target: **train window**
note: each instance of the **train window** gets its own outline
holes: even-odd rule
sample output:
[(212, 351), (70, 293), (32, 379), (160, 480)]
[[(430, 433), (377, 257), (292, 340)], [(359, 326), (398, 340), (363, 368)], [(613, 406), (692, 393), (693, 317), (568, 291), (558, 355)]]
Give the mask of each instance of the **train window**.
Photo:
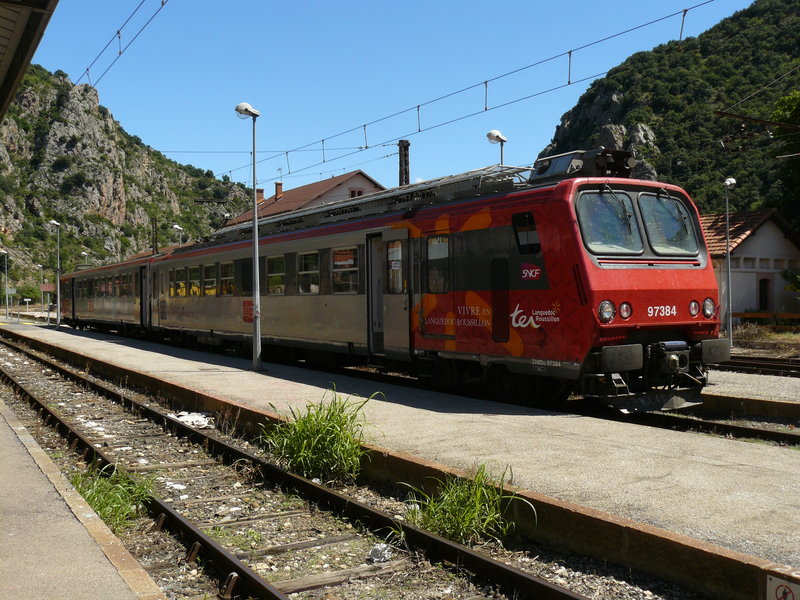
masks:
[(284, 255), (278, 256), (267, 257), (267, 293), (270, 295), (285, 295), (286, 266), (286, 260)]
[(123, 273), (118, 278), (118, 286), (119, 284), (118, 295), (121, 297), (127, 296), (127, 291), (128, 273)]
[(386, 253), (387, 289), (388, 293), (393, 294), (403, 293), (405, 289), (402, 248), (402, 241), (397, 240), (387, 242), (386, 247)]
[(213, 296), (217, 295), (217, 267), (216, 263), (211, 265), (205, 265), (203, 268), (203, 294), (206, 296)]
[(518, 249), (521, 254), (538, 254), (542, 251), (538, 232), (533, 214), (529, 212), (525, 213), (517, 213), (512, 216), (512, 222), (514, 229)]
[(319, 252), (313, 252), (311, 253), (303, 253), (298, 255), (298, 294), (318, 294), (320, 281), (319, 266)]
[(234, 268), (232, 262), (220, 263), (220, 296), (232, 296), (234, 293)]
[(175, 270), (175, 297), (186, 297), (187, 295), (186, 281), (187, 273), (187, 268), (180, 268)]
[(598, 192), (583, 192), (575, 203), (578, 220), (585, 244), (590, 251), (595, 254), (641, 254), (643, 250), (643, 243), (630, 198), (626, 193), (608, 191)]
[(333, 293), (346, 294), (353, 294), (358, 293), (359, 279), (359, 273), (358, 252), (356, 247), (350, 247), (346, 248), (332, 249), (332, 262), (333, 266), (332, 279), (333, 284), (332, 289)]
[(188, 296), (197, 297), (201, 295), (201, 266), (188, 267)]
[(169, 271), (169, 296), (173, 298), (176, 294), (175, 272), (174, 268)]
[(430, 236), (427, 240), (427, 291), (430, 293), (445, 293), (449, 292), (450, 267), (449, 235)]
[(697, 255), (699, 250), (695, 233), (689, 213), (685, 205), (677, 199), (664, 193), (654, 194), (642, 194), (639, 199), (639, 205), (642, 215), (647, 235), (654, 252), (661, 255)]

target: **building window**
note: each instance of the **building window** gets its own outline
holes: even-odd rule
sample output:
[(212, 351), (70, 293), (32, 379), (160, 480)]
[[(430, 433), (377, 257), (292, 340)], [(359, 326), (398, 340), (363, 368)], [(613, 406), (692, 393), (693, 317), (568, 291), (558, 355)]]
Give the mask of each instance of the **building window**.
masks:
[(234, 267), (233, 262), (229, 262), (220, 264), (220, 296), (232, 296), (234, 293)]
[(386, 246), (387, 291), (391, 294), (397, 294), (405, 292), (403, 269), (402, 250), (402, 241), (397, 240), (395, 241), (389, 241)]
[(770, 308), (769, 296), (770, 280), (767, 278), (763, 278), (759, 280), (758, 290), (758, 294), (759, 310), (765, 311)]
[(334, 293), (345, 294), (353, 294), (358, 293), (359, 275), (358, 266), (358, 252), (356, 247), (350, 247), (346, 248), (332, 249), (333, 270), (332, 275), (333, 284), (332, 287)]
[(319, 294), (319, 285), (320, 281), (319, 268), (319, 252), (307, 253), (298, 255), (298, 292), (301, 294)]
[(207, 296), (213, 296), (217, 295), (217, 264), (205, 265), (203, 268), (203, 294)]
[(438, 235), (427, 238), (427, 289), (429, 293), (445, 293), (449, 292), (450, 267), (449, 248), (449, 235)]
[(285, 291), (286, 265), (285, 256), (273, 256), (267, 258), (267, 295), (284, 295)]
[(351, 199), (359, 197), (363, 195), (365, 190), (356, 188), (350, 188), (349, 191), (349, 195)]

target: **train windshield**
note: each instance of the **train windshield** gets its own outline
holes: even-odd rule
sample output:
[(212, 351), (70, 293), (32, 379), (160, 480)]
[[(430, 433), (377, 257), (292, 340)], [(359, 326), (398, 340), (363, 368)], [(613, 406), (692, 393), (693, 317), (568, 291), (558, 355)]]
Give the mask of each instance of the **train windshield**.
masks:
[(593, 254), (642, 254), (643, 244), (631, 198), (625, 193), (609, 191), (581, 193), (576, 204), (577, 216), (585, 244)]
[(664, 192), (655, 195), (642, 194), (639, 199), (639, 205), (643, 220), (651, 246), (656, 253), (662, 255), (697, 255), (699, 250), (697, 239), (688, 210), (682, 202)]

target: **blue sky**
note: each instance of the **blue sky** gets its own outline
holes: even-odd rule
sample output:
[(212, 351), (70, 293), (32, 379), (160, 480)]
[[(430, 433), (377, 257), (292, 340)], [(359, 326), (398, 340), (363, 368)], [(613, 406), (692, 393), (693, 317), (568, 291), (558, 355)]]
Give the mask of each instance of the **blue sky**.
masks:
[[(235, 117), (234, 106), (245, 100), (262, 112), (257, 122), (257, 182), (269, 193), (279, 176), (287, 189), (360, 168), (388, 187), (397, 185), (397, 138), (409, 138), (412, 182), (457, 173), (499, 162), (499, 147), (486, 142), (485, 132), (498, 128), (506, 137), (505, 164), (529, 165), (550, 140), (562, 114), (572, 107), (594, 78), (620, 63), (628, 56), (680, 37), (681, 14), (639, 27), (690, 7), (683, 25), (683, 37), (695, 36), (751, 3), (747, 0), (639, 0), (550, 2), (515, 0), (477, 2), (472, 0), (334, 1), (309, 0), (293, 2), (189, 0), (149, 0), (61, 0), (33, 60), (51, 71), (61, 69), (76, 83), (110, 40), (114, 39), (88, 72), (102, 102), (127, 131), (173, 159), (250, 184), (251, 123)], [(636, 27), (633, 31), (585, 48), (581, 47)], [(512, 75), (495, 78), (541, 61), (545, 62)], [(573, 50), (571, 67), (566, 52)]]

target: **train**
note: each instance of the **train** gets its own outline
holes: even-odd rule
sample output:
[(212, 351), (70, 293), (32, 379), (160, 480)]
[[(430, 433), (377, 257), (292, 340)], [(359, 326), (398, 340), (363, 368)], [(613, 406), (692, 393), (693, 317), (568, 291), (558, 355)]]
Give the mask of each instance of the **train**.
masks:
[(258, 238), (260, 333), (264, 347), (295, 358), (341, 364), (363, 363), (386, 369), (400, 369), (447, 384), (467, 384), (532, 402), (560, 402), (574, 394), (627, 411), (669, 410), (698, 403), (711, 365), (730, 357), (729, 340), (720, 337), (718, 287), (696, 207), (684, 189), (666, 183), (630, 178), (635, 161), (623, 150), (596, 148), (541, 158), (528, 167), (494, 166), (260, 219), (256, 236), (251, 222), (224, 227), (200, 241), (111, 264), (66, 273), (60, 280), (62, 320), (71, 325), (232, 347), (254, 345), (254, 237)]

